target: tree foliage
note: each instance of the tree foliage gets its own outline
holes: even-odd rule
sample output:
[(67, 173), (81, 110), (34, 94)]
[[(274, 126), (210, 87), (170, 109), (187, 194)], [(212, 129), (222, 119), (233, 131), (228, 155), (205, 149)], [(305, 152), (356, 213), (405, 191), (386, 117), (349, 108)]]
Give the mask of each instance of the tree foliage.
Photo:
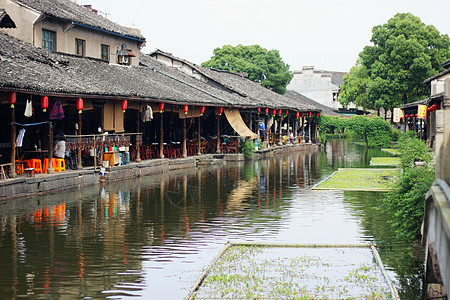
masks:
[(289, 71), (289, 65), (284, 63), (280, 55), (278, 50), (268, 50), (258, 45), (246, 46), (241, 44), (236, 46), (225, 45), (221, 48), (217, 48), (213, 50), (214, 55), (206, 62), (202, 63), (202, 67), (208, 68), (211, 67), (220, 70), (225, 70), (239, 73), (244, 72), (248, 73), (250, 80), (260, 83), (265, 87), (270, 89), (280, 94), (286, 93), (286, 88), (293, 76), (291, 71)]
[[(358, 103), (367, 103), (368, 107), (381, 108), (390, 109), (406, 103), (412, 102), (426, 96), (429, 92), (427, 87), (422, 83), (425, 79), (443, 70), (441, 64), (450, 58), (450, 39), (447, 34), (443, 35), (432, 25), (426, 25), (417, 17), (409, 13), (398, 13), (385, 24), (376, 26), (372, 30), (371, 46), (366, 46), (360, 54), (357, 66), (352, 69), (345, 83), (342, 88), (343, 92), (343, 105), (349, 102)], [(367, 70), (367, 78), (364, 71)]]
[[(382, 209), (391, 213), (395, 216), (391, 222), (393, 226), (396, 234), (409, 240), (413, 240), (419, 237), (421, 224), (423, 220), (424, 204), (425, 195), (431, 186), (435, 178), (434, 166), (432, 163), (432, 156), (424, 142), (411, 135), (404, 134), (400, 139), (399, 146), (401, 153), (400, 157), (402, 170), (399, 174), (398, 180), (394, 184), (392, 191), (388, 193), (384, 200)], [(416, 167), (414, 162), (418, 160), (425, 162), (425, 165), (421, 167)]]

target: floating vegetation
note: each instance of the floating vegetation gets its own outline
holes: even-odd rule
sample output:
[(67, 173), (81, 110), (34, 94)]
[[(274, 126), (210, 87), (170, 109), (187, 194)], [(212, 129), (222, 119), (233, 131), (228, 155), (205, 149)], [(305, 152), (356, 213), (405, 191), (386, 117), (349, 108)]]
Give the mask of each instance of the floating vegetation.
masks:
[(231, 299), (328, 299), (397, 299), (398, 294), (388, 279), (377, 253), (375, 259), (371, 252), (369, 245), (347, 246), (298, 246), (235, 245), (226, 249), (218, 259), (214, 262), (204, 278), (192, 292), (187, 299), (216, 299), (220, 298)]
[(399, 166), (400, 164), (400, 158), (398, 157), (372, 157), (371, 162), (370, 160), (370, 165), (377, 166)]
[(397, 169), (358, 169), (348, 168), (344, 169), (340, 168), (330, 176), (325, 179), (314, 186), (313, 189), (318, 190), (330, 190), (334, 189), (345, 190), (355, 190), (378, 191), (385, 191), (390, 189), (390, 186), (397, 174)]
[(395, 149), (391, 148), (393, 149), (389, 148), (390, 149), (386, 148), (382, 148), (381, 151), (389, 153), (396, 156), (399, 155), (401, 154), (399, 153), (401, 153), (399, 149)]

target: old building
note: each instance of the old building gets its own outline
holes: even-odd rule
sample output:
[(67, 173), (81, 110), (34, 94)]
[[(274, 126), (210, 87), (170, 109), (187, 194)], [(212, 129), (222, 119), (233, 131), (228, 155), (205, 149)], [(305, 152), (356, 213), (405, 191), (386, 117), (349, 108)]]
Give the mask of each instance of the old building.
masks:
[(346, 72), (340, 72), (319, 70), (315, 70), (313, 66), (304, 66), (302, 70), (298, 71), (294, 71), (294, 75), (293, 78), (287, 87), (288, 90), (292, 90), (297, 92), (320, 103), (321, 104), (333, 109), (337, 109), (342, 107), (338, 100), (340, 87), (343, 83), (343, 78)]
[(0, 0), (0, 6), (15, 23), (16, 28), (4, 29), (6, 33), (33, 45), (53, 52), (58, 52), (99, 59), (113, 63), (128, 65), (138, 65), (140, 48), (145, 45), (145, 39), (137, 30), (119, 25), (99, 15), (96, 10), (76, 4), (76, 1), (64, 0), (53, 1), (49, 0)]

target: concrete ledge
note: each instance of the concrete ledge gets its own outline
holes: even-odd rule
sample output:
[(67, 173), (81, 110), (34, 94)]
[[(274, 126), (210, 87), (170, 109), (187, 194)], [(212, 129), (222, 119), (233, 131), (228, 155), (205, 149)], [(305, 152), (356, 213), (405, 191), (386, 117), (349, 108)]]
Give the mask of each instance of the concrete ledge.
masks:
[[(36, 177), (23, 177), (12, 179), (0, 180), (0, 200), (4, 200), (43, 194), (48, 193), (77, 188), (84, 186), (95, 185), (100, 183), (100, 176), (98, 170), (95, 173), (92, 167), (87, 169), (77, 170), (69, 170), (65, 172), (49, 174), (37, 174)], [(138, 163), (133, 162), (126, 165), (107, 168), (107, 171), (104, 178), (105, 182), (112, 182), (172, 171), (190, 168), (194, 168), (198, 165), (216, 165), (223, 164), (224, 161), (244, 161), (246, 158), (241, 154), (206, 154), (199, 156), (195, 156), (179, 159), (157, 159), (145, 161)], [(273, 147), (261, 150), (255, 152), (253, 159), (266, 158), (274, 154), (319, 149), (321, 145), (313, 144), (299, 144), (297, 145), (286, 145)]]

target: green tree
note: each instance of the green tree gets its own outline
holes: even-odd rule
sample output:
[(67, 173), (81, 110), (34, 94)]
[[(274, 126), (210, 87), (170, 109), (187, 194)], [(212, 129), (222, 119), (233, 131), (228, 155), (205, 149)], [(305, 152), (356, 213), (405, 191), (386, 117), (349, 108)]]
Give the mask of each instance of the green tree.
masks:
[(392, 128), (388, 122), (379, 117), (370, 118), (363, 116), (355, 116), (347, 120), (346, 127), (354, 132), (358, 137), (363, 138), (367, 146), (372, 148), (376, 147), (378, 148), (385, 147), (390, 145), (393, 139), (393, 132)]
[(225, 45), (221, 48), (217, 48), (213, 50), (214, 55), (209, 61), (202, 63), (202, 67), (208, 68), (211, 67), (220, 70), (225, 70), (239, 73), (244, 72), (248, 73), (250, 80), (260, 83), (265, 87), (274, 91), (280, 94), (286, 93), (286, 88), (293, 76), (291, 71), (289, 71), (289, 65), (284, 63), (280, 55), (278, 50), (268, 50), (258, 45), (246, 46), (241, 44), (236, 46)]
[[(367, 103), (377, 108), (382, 107), (388, 110), (403, 104), (415, 101), (425, 97), (429, 92), (428, 88), (423, 84), (424, 80), (442, 70), (441, 63), (450, 58), (450, 39), (447, 34), (441, 35), (433, 25), (426, 25), (417, 17), (409, 13), (398, 13), (385, 24), (376, 26), (372, 30), (371, 46), (366, 46), (359, 55), (359, 65), (349, 77), (357, 79), (348, 81), (342, 88), (345, 101), (354, 102), (367, 99)], [(366, 69), (369, 80), (365, 83), (364, 78), (364, 66)]]
[[(396, 234), (412, 241), (420, 236), (420, 229), (423, 219), (425, 194), (429, 189), (435, 179), (435, 173), (432, 154), (428, 150), (425, 142), (412, 135), (404, 135), (400, 139), (399, 144), (401, 164), (402, 170), (392, 189), (386, 196), (383, 201), (383, 205), (382, 209), (391, 213), (395, 216), (391, 221)], [(419, 160), (425, 163), (423, 167), (416, 167), (414, 162)]]
[(369, 81), (368, 71), (366, 67), (362, 65), (357, 63), (357, 65), (351, 68), (350, 72), (343, 77), (344, 84), (341, 87), (342, 92), (339, 102), (346, 108), (350, 103), (354, 103), (357, 106), (363, 107), (363, 110), (370, 109), (378, 109), (378, 107), (375, 107), (374, 103), (368, 101), (366, 92)]

